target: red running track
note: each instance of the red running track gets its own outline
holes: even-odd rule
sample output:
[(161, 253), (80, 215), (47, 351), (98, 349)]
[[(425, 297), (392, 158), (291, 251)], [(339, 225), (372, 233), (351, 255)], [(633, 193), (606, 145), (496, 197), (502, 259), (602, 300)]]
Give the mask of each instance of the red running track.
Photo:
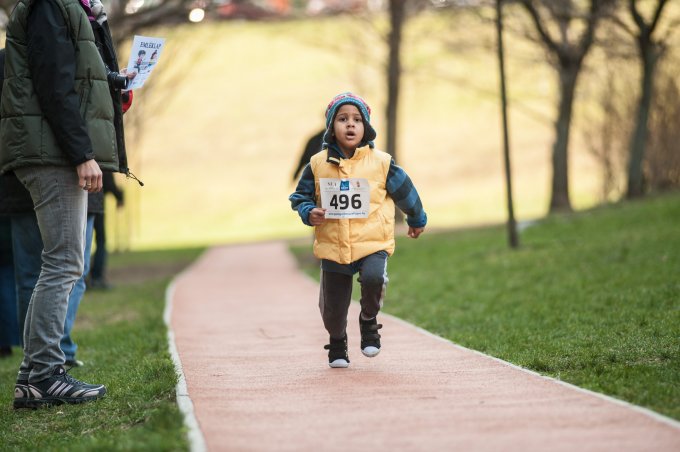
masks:
[[(284, 242), (267, 243), (212, 248), (176, 279), (169, 296), (172, 307), (170, 322), (196, 420), (208, 451), (344, 451), (384, 450), (407, 451), (680, 451), (680, 424), (651, 412), (596, 395), (535, 374), (442, 340), (395, 318), (380, 314), (383, 347), (379, 357), (368, 359), (359, 352), (358, 307), (354, 302), (350, 311), (349, 341), (351, 366), (347, 369), (329, 369), (323, 345), (328, 342), (317, 307), (318, 285), (300, 273)], [(194, 449), (202, 449), (200, 441), (194, 443)]]

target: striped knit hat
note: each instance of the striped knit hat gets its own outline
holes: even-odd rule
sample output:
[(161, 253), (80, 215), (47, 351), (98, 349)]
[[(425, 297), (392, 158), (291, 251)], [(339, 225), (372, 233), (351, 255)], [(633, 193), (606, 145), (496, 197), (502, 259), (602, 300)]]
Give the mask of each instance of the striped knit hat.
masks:
[(335, 138), (333, 135), (333, 122), (339, 108), (343, 105), (350, 104), (356, 106), (361, 113), (364, 125), (364, 135), (359, 147), (369, 145), (372, 149), (374, 145), (373, 141), (376, 137), (376, 133), (370, 123), (370, 116), (371, 110), (367, 103), (360, 97), (349, 92), (344, 92), (334, 97), (328, 105), (325, 115), (326, 119), (326, 131), (323, 137), (323, 149), (327, 148), (329, 144), (335, 142)]

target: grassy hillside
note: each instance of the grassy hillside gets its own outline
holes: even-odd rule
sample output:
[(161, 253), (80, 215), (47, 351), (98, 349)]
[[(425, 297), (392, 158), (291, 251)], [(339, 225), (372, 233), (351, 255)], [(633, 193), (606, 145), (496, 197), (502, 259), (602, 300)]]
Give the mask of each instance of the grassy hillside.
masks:
[(78, 356), (86, 366), (70, 370), (71, 375), (86, 382), (106, 384), (108, 393), (105, 398), (96, 402), (79, 405), (68, 405), (36, 410), (14, 410), (12, 406), (13, 388), (22, 354), (16, 346), (13, 355), (0, 361), (0, 450), (23, 451), (42, 450), (59, 451), (188, 450), (183, 419), (176, 402), (175, 388), (177, 376), (168, 351), (167, 331), (163, 321), (166, 288), (171, 278), (200, 254), (200, 249), (171, 250), (111, 255), (109, 271), (115, 289), (108, 291), (88, 290), (80, 306), (73, 334), (78, 346)]
[[(680, 236), (680, 193), (640, 202), (615, 205), (569, 216), (557, 216), (532, 226), (521, 233), (522, 248), (513, 252), (506, 246), (505, 231), (499, 227), (443, 233), (427, 233), (416, 241), (402, 237), (388, 265), (390, 280), (384, 310), (460, 344), (554, 377), (646, 407), (680, 420), (680, 349), (677, 342), (680, 337)], [(305, 246), (294, 249), (306, 262), (310, 247)], [(318, 265), (310, 265), (310, 274), (318, 278)], [(389, 345), (389, 331), (384, 331), (385, 345)]]
[[(166, 36), (167, 47), (149, 85), (136, 92), (135, 103), (126, 117), (132, 171), (147, 184), (142, 189), (130, 181), (126, 183), (129, 204), (120, 219), (109, 218), (113, 239), (119, 245), (141, 248), (305, 235), (305, 229), (290, 210), (287, 198), (294, 186), (290, 176), (307, 138), (322, 127), (324, 108), (332, 96), (347, 89), (363, 95), (373, 107), (373, 121), (378, 132), (377, 146), (384, 147), (385, 127), (383, 118), (385, 91), (382, 69), (386, 49), (377, 32), (363, 20), (338, 17), (320, 20), (267, 23), (225, 22), (147, 31), (147, 35)], [(499, 127), (500, 115), (496, 100), (497, 72), (492, 49), (493, 29), (469, 17), (450, 18), (424, 15), (407, 24), (404, 46), (404, 75), (401, 110), (399, 162), (406, 167), (420, 189), (433, 226), (467, 225), (502, 221), (505, 215)], [(539, 61), (542, 52), (511, 42), (524, 59), (510, 58), (511, 93), (521, 103), (511, 116), (517, 214), (522, 219), (543, 216), (548, 202), (553, 76), (544, 64), (527, 64), (528, 55)], [(587, 153), (579, 150), (577, 138), (572, 153), (572, 196), (576, 208), (591, 206), (596, 200), (597, 176)], [(473, 35), (482, 46), (463, 42), (455, 52), (450, 50), (443, 37), (450, 37), (470, 41)], [(527, 104), (544, 113), (537, 119), (524, 113)], [(377, 29), (384, 33), (385, 23), (376, 22)]]

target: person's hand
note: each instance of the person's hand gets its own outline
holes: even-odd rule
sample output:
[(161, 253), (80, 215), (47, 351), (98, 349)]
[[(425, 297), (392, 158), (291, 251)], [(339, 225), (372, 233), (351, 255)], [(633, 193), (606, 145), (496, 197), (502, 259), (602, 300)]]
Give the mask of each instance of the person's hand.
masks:
[(309, 217), (309, 221), (313, 226), (317, 226), (322, 224), (325, 220), (325, 215), (326, 209), (316, 207), (310, 211)]
[(103, 186), (102, 177), (102, 172), (96, 161), (94, 159), (88, 160), (76, 166), (79, 182), (79, 186), (90, 193), (100, 192)]
[(409, 227), (408, 232), (408, 236), (412, 238), (416, 239), (423, 233), (425, 228), (424, 227), (418, 228), (413, 227)]
[(133, 71), (129, 73), (127, 73), (127, 68), (122, 68), (119, 73), (122, 75), (126, 76), (129, 80), (132, 80), (137, 74), (137, 72)]

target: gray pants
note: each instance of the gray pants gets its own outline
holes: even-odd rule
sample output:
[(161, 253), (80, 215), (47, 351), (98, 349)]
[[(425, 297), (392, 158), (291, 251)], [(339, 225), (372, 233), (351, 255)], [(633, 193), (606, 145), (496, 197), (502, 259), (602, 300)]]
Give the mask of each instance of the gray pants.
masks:
[(360, 275), (358, 280), (361, 286), (361, 314), (366, 320), (376, 317), (383, 304), (386, 287), (388, 281), (386, 269), (388, 255), (385, 251), (380, 251), (347, 265), (343, 265), (327, 260), (322, 260), (319, 306), (324, 325), (331, 338), (342, 339), (346, 336), (347, 317), (352, 295), (353, 276), (357, 271)]
[(57, 366), (64, 364), (64, 355), (59, 344), (63, 335), (69, 295), (77, 281), (83, 273), (86, 216), (87, 212), (87, 192), (79, 187), (77, 172), (74, 167), (38, 166), (15, 169), (18, 178), (31, 194), (44, 247), (40, 275), (32, 294), (26, 315), (24, 330), (24, 356), (17, 378), (37, 382), (49, 377)]

